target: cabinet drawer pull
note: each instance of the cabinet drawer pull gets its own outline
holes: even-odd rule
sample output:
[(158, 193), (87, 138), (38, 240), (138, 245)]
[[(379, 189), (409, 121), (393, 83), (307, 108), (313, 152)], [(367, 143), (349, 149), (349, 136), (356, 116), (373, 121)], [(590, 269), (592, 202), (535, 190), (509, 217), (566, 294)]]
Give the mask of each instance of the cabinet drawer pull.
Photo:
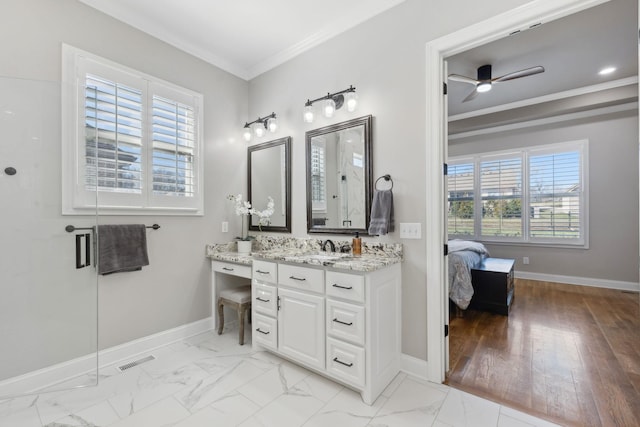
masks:
[(353, 365), (353, 363), (347, 363), (340, 360), (336, 357), (335, 358), (334, 356), (333, 361), (348, 367), (352, 367)]
[(268, 335), (270, 332), (271, 331), (264, 332), (266, 331), (262, 331), (260, 328), (256, 328), (256, 331), (262, 334)]
[(339, 320), (336, 318), (334, 318), (333, 321), (334, 322), (349, 326), (352, 326), (353, 324), (353, 322), (344, 322), (340, 320)]
[(263, 274), (269, 274), (269, 271), (266, 271), (256, 270), (256, 273)]
[(342, 286), (334, 283), (332, 286), (337, 288), (349, 290), (353, 289), (353, 287), (351, 286)]
[(223, 270), (228, 271), (234, 271), (234, 270), (233, 268), (223, 267), (222, 268)]
[(263, 299), (259, 297), (256, 297), (256, 301), (257, 300), (261, 302), (270, 302), (270, 300), (268, 299)]
[(290, 276), (290, 279), (300, 281), (306, 281), (306, 278), (301, 278), (294, 276)]

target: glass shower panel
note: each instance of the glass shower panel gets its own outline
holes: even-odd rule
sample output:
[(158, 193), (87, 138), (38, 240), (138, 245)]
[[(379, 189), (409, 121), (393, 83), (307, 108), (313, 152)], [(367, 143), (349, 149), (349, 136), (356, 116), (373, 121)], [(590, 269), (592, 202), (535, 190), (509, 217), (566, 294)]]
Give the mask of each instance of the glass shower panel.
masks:
[[(0, 342), (0, 398), (95, 384), (97, 380), (97, 274), (95, 269), (93, 228), (97, 223), (97, 209), (83, 216), (62, 216), (61, 88), (60, 83), (11, 78), (0, 78)], [(87, 230), (66, 231), (67, 224)]]

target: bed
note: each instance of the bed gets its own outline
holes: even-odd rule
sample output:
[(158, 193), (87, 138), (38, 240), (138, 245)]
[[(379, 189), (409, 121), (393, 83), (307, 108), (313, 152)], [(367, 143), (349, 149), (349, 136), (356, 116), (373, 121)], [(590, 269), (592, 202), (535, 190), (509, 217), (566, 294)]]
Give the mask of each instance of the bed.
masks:
[(471, 269), (480, 264), (483, 259), (489, 256), (487, 249), (483, 244), (478, 242), (454, 239), (448, 242), (449, 291), (449, 297), (460, 309), (464, 310), (468, 307), (474, 292), (471, 281)]

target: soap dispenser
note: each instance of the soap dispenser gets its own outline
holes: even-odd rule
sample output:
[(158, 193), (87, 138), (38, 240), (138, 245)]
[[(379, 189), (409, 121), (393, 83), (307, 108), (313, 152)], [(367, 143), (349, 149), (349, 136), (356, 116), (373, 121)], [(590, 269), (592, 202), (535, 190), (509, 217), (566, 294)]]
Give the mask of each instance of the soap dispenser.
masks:
[(362, 242), (358, 232), (357, 233), (356, 231), (355, 236), (352, 240), (352, 255), (355, 256), (359, 256), (361, 255), (362, 247)]

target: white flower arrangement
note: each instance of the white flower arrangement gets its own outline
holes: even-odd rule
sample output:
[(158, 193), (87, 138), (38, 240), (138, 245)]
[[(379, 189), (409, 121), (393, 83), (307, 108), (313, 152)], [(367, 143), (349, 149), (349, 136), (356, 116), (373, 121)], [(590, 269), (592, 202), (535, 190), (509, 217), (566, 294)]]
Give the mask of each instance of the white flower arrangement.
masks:
[(254, 215), (259, 218), (258, 225), (259, 227), (269, 225), (270, 219), (274, 212), (274, 200), (269, 195), (266, 209), (261, 211), (253, 208), (250, 202), (242, 200), (242, 194), (236, 195), (229, 195), (227, 199), (234, 201), (235, 205), (235, 212), (237, 216), (241, 216), (243, 221), (243, 236), (237, 238), (241, 240), (251, 240), (250, 236), (246, 235), (245, 217)]

